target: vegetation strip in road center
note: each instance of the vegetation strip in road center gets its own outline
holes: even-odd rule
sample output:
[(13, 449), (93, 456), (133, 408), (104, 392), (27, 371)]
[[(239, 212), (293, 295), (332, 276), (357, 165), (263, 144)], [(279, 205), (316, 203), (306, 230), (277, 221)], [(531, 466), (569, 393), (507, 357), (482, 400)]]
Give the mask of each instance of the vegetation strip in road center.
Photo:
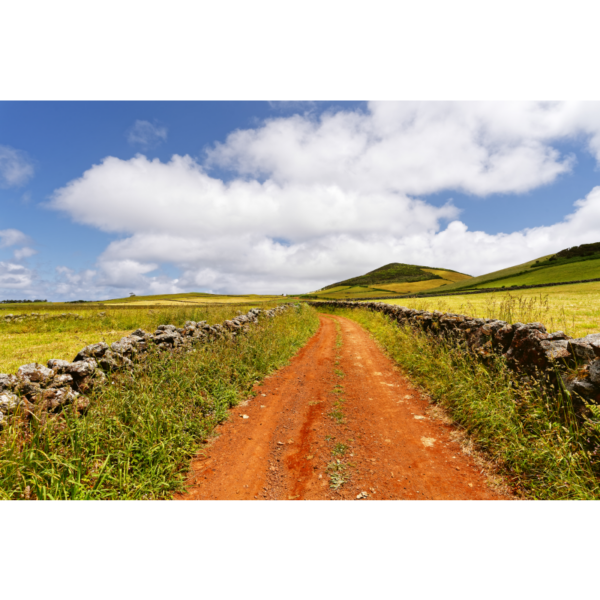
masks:
[[(331, 451), (331, 456), (332, 460), (326, 465), (326, 471), (329, 476), (330, 486), (332, 489), (337, 490), (350, 480), (351, 475), (350, 470), (351, 465), (345, 460), (345, 456), (348, 449), (348, 445), (341, 442), (336, 442)], [(337, 383), (332, 391), (335, 400), (331, 411), (329, 412), (329, 416), (334, 422), (338, 426), (345, 424), (346, 420), (343, 411), (343, 406), (345, 401), (344, 394), (344, 389), (341, 383)], [(343, 345), (343, 339), (340, 324), (335, 320), (336, 336), (335, 349), (334, 372), (336, 377), (342, 381), (345, 375), (340, 365), (341, 357), (340, 352)], [(337, 439), (329, 436), (328, 442), (331, 444)]]
[(11, 422), (0, 434), (0, 499), (151, 499), (170, 498), (174, 492), (182, 490), (190, 460), (217, 425), (228, 417), (228, 409), (247, 397), (255, 383), (288, 361), (318, 328), (318, 318), (312, 308), (304, 306), (296, 310), (289, 310), (274, 319), (262, 320), (245, 334), (233, 339), (219, 339), (187, 353), (154, 354), (147, 359), (146, 367), (134, 375), (114, 375), (110, 385), (103, 386), (90, 396), (91, 404), (87, 415), (78, 417), (67, 410), (39, 421)]
[(407, 326), (400, 326), (385, 315), (367, 310), (343, 309), (320, 307), (321, 312), (344, 316), (364, 326), (411, 378), (413, 382), (425, 388), (434, 401), (440, 404), (493, 461), (499, 473), (503, 474), (524, 497), (543, 499), (600, 499), (598, 480), (600, 474), (600, 411), (582, 425), (578, 423), (567, 397), (549, 398), (533, 381), (528, 385), (519, 380), (500, 356), (494, 356), (486, 365), (469, 353)]

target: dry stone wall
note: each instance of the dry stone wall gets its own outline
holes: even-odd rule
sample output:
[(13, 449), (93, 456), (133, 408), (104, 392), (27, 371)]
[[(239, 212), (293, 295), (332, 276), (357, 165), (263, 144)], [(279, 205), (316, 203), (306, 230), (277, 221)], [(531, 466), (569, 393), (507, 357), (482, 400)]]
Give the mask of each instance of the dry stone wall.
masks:
[(105, 342), (88, 345), (79, 352), (72, 362), (59, 359), (50, 359), (46, 366), (36, 363), (27, 364), (20, 367), (16, 374), (0, 374), (0, 425), (17, 412), (30, 416), (59, 411), (68, 405), (81, 414), (86, 411), (90, 402), (86, 395), (90, 390), (107, 382), (107, 373), (133, 370), (136, 362), (153, 347), (165, 352), (171, 352), (175, 349), (185, 350), (192, 349), (195, 344), (204, 343), (223, 337), (234, 337), (249, 330), (261, 317), (272, 318), (295, 305), (288, 304), (269, 309), (253, 309), (221, 324), (210, 325), (205, 321), (187, 321), (182, 329), (172, 325), (159, 325), (154, 333), (148, 333), (140, 328), (108, 346)]
[(600, 333), (588, 335), (582, 338), (574, 339), (560, 331), (549, 334), (542, 323), (509, 323), (494, 319), (474, 318), (459, 314), (423, 311), (379, 302), (324, 301), (310, 303), (314, 306), (371, 310), (385, 314), (400, 324), (406, 324), (450, 341), (459, 346), (469, 349), (483, 359), (493, 354), (503, 355), (510, 367), (521, 372), (542, 374), (550, 383), (554, 383), (558, 374), (569, 392), (591, 403), (600, 404)]

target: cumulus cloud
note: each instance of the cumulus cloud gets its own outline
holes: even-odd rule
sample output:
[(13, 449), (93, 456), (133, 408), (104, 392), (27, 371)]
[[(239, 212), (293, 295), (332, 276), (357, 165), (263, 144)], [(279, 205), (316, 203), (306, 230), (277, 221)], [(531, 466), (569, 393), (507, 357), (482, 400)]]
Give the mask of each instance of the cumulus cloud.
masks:
[(0, 248), (3, 248), (15, 245), (22, 245), (27, 244), (30, 240), (30, 238), (22, 232), (18, 230), (14, 229), (7, 229), (3, 230), (0, 230)]
[(572, 168), (573, 158), (562, 154), (550, 144), (579, 136), (584, 137), (589, 150), (600, 162), (600, 111), (596, 103), (458, 102), (372, 102), (365, 112), (341, 111), (314, 118), (306, 115), (272, 119), (259, 128), (235, 131), (208, 152), (207, 164), (230, 169), (239, 174), (254, 177), (268, 177), (277, 182), (315, 183), (344, 185), (345, 189), (370, 191), (383, 188), (413, 195), (421, 195), (451, 189), (482, 196), (497, 193), (520, 193), (551, 182)]
[[(67, 213), (78, 222), (126, 236), (110, 244), (99, 258), (93, 281), (107, 289), (133, 288), (136, 293), (203, 289), (220, 292), (304, 292), (394, 261), (452, 268), (475, 275), (515, 264), (573, 245), (597, 240), (600, 227), (600, 187), (575, 203), (573, 213), (556, 225), (497, 235), (468, 231), (452, 203), (437, 208), (417, 196), (444, 190), (457, 190), (482, 196), (506, 192), (519, 193), (550, 183), (572, 168), (574, 158), (559, 151), (559, 142), (576, 139), (600, 161), (600, 109), (595, 103), (370, 103), (365, 111), (337, 111), (315, 117), (307, 114), (269, 120), (259, 128), (235, 132), (208, 151), (204, 164), (176, 154), (167, 164), (138, 155), (128, 161), (109, 157), (54, 193), (50, 207)], [(212, 166), (231, 171), (231, 178), (225, 181), (210, 176)], [(160, 274), (160, 266), (169, 263), (178, 270), (177, 278)]]
[(143, 120), (136, 120), (133, 126), (127, 131), (127, 139), (130, 144), (135, 146), (139, 146), (145, 149), (156, 146), (167, 139), (167, 127), (157, 125)]
[(25, 247), (17, 249), (16, 249), (13, 254), (15, 260), (21, 260), (37, 254), (37, 251), (29, 247)]
[(0, 261), (0, 290), (23, 290), (31, 287), (34, 279), (32, 271), (21, 265), (3, 261)]
[(4, 145), (0, 145), (0, 187), (6, 188), (22, 186), (30, 180), (34, 173), (34, 168), (31, 161), (25, 152)]

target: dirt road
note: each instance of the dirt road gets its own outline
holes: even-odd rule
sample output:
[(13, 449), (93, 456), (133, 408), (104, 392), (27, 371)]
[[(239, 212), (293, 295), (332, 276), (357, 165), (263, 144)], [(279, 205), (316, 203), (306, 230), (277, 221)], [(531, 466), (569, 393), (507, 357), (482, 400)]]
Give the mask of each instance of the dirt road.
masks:
[(178, 499), (358, 499), (506, 499), (489, 487), (472, 458), (462, 453), (458, 442), (452, 440), (453, 427), (427, 415), (429, 404), (381, 351), (366, 331), (355, 322), (338, 316), (320, 315), (321, 328), (290, 363), (265, 380), (254, 399), (233, 409), (231, 418), (218, 429), (218, 436), (192, 464), (188, 493)]

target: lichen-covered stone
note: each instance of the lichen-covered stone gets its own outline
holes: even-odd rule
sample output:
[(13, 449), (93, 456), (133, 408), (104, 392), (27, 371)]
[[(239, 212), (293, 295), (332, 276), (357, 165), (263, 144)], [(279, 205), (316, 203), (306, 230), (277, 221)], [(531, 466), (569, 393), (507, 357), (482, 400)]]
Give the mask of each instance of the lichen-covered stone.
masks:
[(136, 348), (137, 342), (134, 338), (127, 336), (111, 344), (111, 350), (116, 353), (121, 355), (131, 357), (138, 353)]
[(54, 371), (38, 363), (29, 363), (31, 364), (22, 365), (17, 372), (17, 377), (20, 379), (25, 379), (29, 381), (43, 385), (50, 382), (54, 376)]
[(8, 392), (0, 393), (0, 411), (5, 415), (9, 414), (15, 411), (22, 403), (22, 401), (16, 394)]
[(108, 345), (104, 342), (100, 342), (98, 343), (89, 345), (82, 349), (77, 355), (74, 360), (74, 362), (82, 361), (91, 358), (98, 359), (103, 356), (108, 350)]
[(19, 382), (18, 378), (12, 374), (0, 374), (0, 392), (7, 391), (11, 391), (15, 389)]

